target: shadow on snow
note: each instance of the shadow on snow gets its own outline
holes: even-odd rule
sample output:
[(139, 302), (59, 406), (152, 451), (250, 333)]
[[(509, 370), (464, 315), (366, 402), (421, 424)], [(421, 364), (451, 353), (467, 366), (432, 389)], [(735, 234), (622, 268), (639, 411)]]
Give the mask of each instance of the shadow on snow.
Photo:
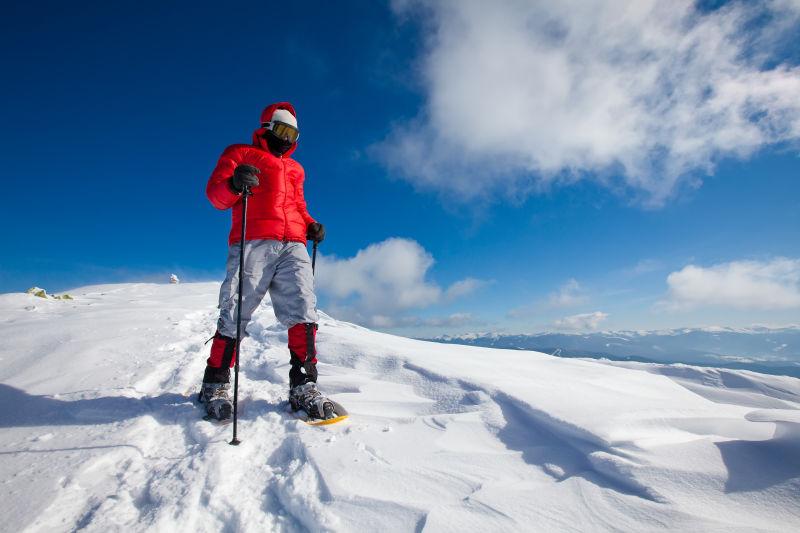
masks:
[(800, 424), (791, 422), (777, 422), (773, 439), (757, 441), (734, 440), (716, 443), (728, 472), (728, 478), (725, 485), (725, 493), (739, 492), (760, 491), (796, 478), (796, 483), (800, 486)]
[[(191, 398), (178, 393), (167, 393), (157, 396), (137, 398), (118, 396), (110, 396), (70, 401), (43, 395), (32, 395), (5, 384), (0, 384), (0, 404), (6, 406), (0, 413), (0, 428), (44, 426), (79, 425), (111, 424), (146, 415), (153, 416), (160, 424), (178, 424), (201, 419), (203, 414), (203, 408)], [(280, 411), (280, 406), (271, 404), (264, 400), (253, 400), (241, 399), (240, 419), (245, 420), (259, 416), (272, 411)]]

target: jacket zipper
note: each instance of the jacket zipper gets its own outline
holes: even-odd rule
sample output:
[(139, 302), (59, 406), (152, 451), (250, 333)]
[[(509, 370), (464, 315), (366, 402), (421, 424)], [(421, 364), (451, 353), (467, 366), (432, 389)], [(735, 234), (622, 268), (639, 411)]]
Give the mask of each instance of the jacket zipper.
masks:
[(284, 190), (283, 210), (284, 216), (284, 223), (283, 238), (282, 240), (285, 245), (288, 242), (287, 231), (287, 221), (286, 204), (288, 193), (288, 187), (286, 177), (286, 170), (285, 161), (282, 154), (280, 157), (282, 165), (282, 175)]

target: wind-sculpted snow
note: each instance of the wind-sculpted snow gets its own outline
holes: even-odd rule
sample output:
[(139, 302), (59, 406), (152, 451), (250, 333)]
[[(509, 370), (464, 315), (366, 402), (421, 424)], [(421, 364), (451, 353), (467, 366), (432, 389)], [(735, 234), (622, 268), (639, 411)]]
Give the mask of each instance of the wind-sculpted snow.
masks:
[(735, 370), (557, 358), (538, 353), (430, 343), (378, 333), (322, 315), (319, 338), (321, 388), (349, 408), (351, 419), (323, 429), (308, 427), (285, 411), (288, 365), (285, 328), (276, 323), (268, 302), (258, 310), (242, 350), (240, 447), (228, 446), (231, 428), (204, 422), (189, 395), (201, 376), (215, 322), (217, 284), (168, 285), (129, 284), (89, 287), (72, 291), (75, 301), (50, 301), (23, 294), (0, 295), (0, 402), (0, 473), (5, 481), (0, 507), (7, 531), (646, 531), (793, 531), (800, 527), (800, 379)]

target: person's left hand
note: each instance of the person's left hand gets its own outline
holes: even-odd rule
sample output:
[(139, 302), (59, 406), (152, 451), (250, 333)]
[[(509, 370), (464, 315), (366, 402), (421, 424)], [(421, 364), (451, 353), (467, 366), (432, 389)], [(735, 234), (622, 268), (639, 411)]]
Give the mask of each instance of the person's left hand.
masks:
[(324, 226), (320, 223), (316, 222), (311, 222), (307, 227), (307, 238), (312, 241), (318, 243), (323, 241), (325, 237), (325, 230)]

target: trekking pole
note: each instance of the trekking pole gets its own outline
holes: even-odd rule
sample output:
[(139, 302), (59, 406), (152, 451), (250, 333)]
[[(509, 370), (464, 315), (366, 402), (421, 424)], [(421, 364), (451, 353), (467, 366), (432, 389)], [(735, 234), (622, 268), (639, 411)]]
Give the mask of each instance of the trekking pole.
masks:
[(229, 445), (239, 445), (241, 441), (237, 437), (238, 403), (238, 388), (239, 366), (241, 335), (241, 319), (244, 265), (245, 243), (246, 226), (247, 204), (248, 197), (251, 193), (249, 187), (244, 186), (242, 200), (242, 215), (239, 266), (238, 293), (236, 341), (235, 350), (234, 379), (233, 422), (233, 438)]
[(318, 241), (314, 241), (313, 245), (312, 254), (312, 275), (314, 274), (315, 268), (316, 257), (317, 255)]

